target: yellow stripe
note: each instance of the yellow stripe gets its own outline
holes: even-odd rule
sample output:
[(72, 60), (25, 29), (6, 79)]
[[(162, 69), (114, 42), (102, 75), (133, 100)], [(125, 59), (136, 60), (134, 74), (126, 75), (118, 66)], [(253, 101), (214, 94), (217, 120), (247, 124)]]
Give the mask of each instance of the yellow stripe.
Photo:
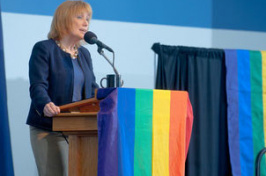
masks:
[[(261, 51), (262, 61), (262, 80), (263, 84), (262, 82), (263, 86), (262, 84), (263, 88), (263, 118), (264, 134), (264, 146), (266, 146), (266, 51)], [(266, 158), (265, 156), (264, 158)], [(265, 161), (266, 163), (266, 160)]]
[(263, 121), (264, 125), (264, 143), (265, 143), (264, 145), (266, 146), (266, 51), (261, 51), (262, 61), (262, 74), (263, 90), (263, 113), (264, 111), (263, 115), (264, 123)]
[(152, 175), (155, 176), (169, 176), (169, 139), (170, 117), (170, 101), (171, 91), (155, 90), (153, 92), (153, 134), (152, 141), (153, 139), (152, 156)]

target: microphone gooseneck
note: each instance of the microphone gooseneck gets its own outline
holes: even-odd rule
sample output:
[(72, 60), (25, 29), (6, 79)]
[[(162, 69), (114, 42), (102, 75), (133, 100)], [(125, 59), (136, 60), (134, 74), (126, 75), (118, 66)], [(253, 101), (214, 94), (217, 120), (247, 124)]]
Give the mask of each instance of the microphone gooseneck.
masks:
[[(100, 41), (97, 38), (96, 34), (92, 33), (94, 32), (89, 31), (84, 35), (84, 39), (87, 43), (92, 44), (97, 44), (98, 48), (98, 50), (97, 50), (99, 54), (103, 56), (112, 67), (116, 75), (120, 75), (119, 74), (114, 64), (115, 60), (115, 54), (114, 52), (111, 48), (104, 44)], [(113, 61), (111, 62), (104, 53), (103, 48), (104, 48), (113, 53)]]

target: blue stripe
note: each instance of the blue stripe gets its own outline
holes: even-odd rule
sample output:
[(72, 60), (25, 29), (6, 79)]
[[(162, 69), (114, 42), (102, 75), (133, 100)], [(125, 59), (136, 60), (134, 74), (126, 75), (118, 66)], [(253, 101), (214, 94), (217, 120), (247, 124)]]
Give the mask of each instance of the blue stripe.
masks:
[(211, 27), (212, 21), (211, 17), (212, 13), (211, 4), (211, 0), (203, 1), (192, 0), (191, 2), (183, 1), (160, 0), (154, 1), (150, 0), (140, 1), (131, 1), (117, 0), (115, 4), (113, 1), (105, 0), (100, 1), (92, 1), (90, 2), (94, 10), (94, 17), (97, 19), (119, 21), (146, 23), (181, 26), (209, 27)]
[(249, 176), (253, 175), (254, 170), (253, 149), (252, 123), (251, 112), (251, 85), (250, 81), (251, 79), (250, 74), (250, 70), (249, 51), (245, 50), (239, 50), (237, 51), (238, 63), (238, 67), (239, 93), (239, 128), (240, 152), (241, 174), (241, 176)]
[(9, 125), (8, 119), (7, 102), (6, 82), (5, 73), (4, 61), (3, 44), (2, 27), (1, 12), (0, 15), (0, 175), (3, 176), (14, 176), (12, 155), (10, 138)]
[(54, 13), (56, 9), (64, 0), (36, 0), (3, 0), (1, 1), (3, 9), (2, 10), (3, 12), (20, 13), (26, 14), (43, 15), (47, 15), (52, 16)]
[(118, 88), (118, 108), (117, 106), (118, 112), (118, 176), (134, 176), (134, 159), (135, 127), (135, 89), (124, 89)]
[[(252, 1), (231, 1), (227, 0), (223, 1), (211, 1), (213, 0), (201, 1), (194, 0), (186, 1), (158, 0), (154, 1), (150, 0), (140, 1), (128, 1), (120, 0), (112, 1), (106, 0), (92, 1), (88, 1), (92, 6), (94, 12), (93, 19), (130, 22), (146, 23), (178, 26), (201, 27), (207, 28), (228, 29), (243, 30), (262, 31), (266, 31), (266, 24), (263, 19), (266, 19), (266, 13), (263, 13), (266, 5), (266, 1), (261, 1), (259, 4)], [(58, 5), (65, 1), (63, 0), (45, 0), (41, 1), (29, 0), (2, 0), (3, 8), (3, 12), (22, 13), (26, 14), (47, 15), (52, 16)]]
[(235, 29), (245, 30), (258, 31), (266, 31), (266, 25), (265, 21), (266, 17), (265, 9), (266, 5), (266, 1), (260, 1), (240, 0), (222, 0), (218, 1), (212, 1), (213, 3), (213, 28)]

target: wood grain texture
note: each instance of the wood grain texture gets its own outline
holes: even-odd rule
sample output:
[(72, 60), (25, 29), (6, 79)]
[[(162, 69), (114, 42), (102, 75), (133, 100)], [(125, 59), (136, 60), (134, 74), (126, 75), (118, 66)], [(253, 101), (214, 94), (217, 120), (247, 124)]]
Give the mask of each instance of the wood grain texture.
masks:
[(61, 131), (68, 137), (69, 141), (69, 169), (68, 167), (69, 176), (97, 176), (98, 145), (97, 126), (97, 116), (99, 109), (99, 100), (93, 98), (91, 99), (83, 100), (78, 102), (72, 103), (66, 105), (60, 106), (61, 113), (53, 117), (53, 131)]

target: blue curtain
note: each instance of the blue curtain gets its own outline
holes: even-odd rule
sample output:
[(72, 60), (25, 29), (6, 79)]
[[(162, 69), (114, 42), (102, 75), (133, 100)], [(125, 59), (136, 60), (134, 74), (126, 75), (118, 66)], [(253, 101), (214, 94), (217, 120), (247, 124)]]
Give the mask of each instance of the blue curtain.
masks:
[(1, 13), (1, 9), (0, 12), (0, 175), (3, 176), (14, 176), (12, 155), (10, 138), (9, 125), (8, 119), (7, 102), (6, 82), (5, 75), (4, 60), (3, 45), (2, 24)]

